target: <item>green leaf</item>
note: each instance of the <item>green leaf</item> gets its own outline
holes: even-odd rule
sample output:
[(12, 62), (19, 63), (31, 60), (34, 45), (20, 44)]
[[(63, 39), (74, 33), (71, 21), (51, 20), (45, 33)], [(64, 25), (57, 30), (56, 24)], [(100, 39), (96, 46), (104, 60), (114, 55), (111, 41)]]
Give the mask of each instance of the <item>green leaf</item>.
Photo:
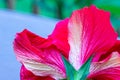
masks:
[(68, 80), (74, 80), (74, 75), (76, 72), (76, 71), (73, 67), (64, 57), (63, 55), (62, 58), (62, 59), (64, 63), (66, 71), (67, 79)]
[(63, 60), (66, 71), (66, 73), (67, 79), (64, 80), (86, 80), (87, 76), (88, 76), (90, 67), (91, 61), (93, 57), (92, 55), (83, 65), (82, 65), (78, 71), (76, 71), (74, 67), (63, 57), (65, 56), (62, 56), (62, 60)]
[(87, 76), (88, 76), (91, 62), (93, 56), (91, 56), (80, 68), (77, 72), (77, 74), (75, 76), (75, 80), (86, 80)]

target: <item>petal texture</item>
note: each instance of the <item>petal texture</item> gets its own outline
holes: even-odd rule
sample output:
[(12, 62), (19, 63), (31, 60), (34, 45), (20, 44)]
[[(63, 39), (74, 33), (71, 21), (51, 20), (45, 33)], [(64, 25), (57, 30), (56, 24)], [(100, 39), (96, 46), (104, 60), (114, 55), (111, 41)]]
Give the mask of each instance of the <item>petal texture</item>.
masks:
[(94, 62), (91, 64), (90, 71), (90, 75), (87, 77), (93, 80), (120, 80), (120, 54), (117, 52), (113, 52), (111, 57), (108, 61), (102, 62), (103, 61), (99, 62)]
[(25, 30), (22, 32), (17, 34), (17, 35), (14, 42), (14, 50), (16, 54), (18, 60), (25, 66), (27, 70), (31, 71), (34, 75), (39, 76), (50, 76), (56, 79), (63, 78), (66, 76), (65, 73), (65, 71), (63, 63), (61, 57), (61, 53), (60, 55), (61, 51), (57, 48), (55, 47), (57, 46), (52, 45), (50, 40), (42, 38), (27, 30)]
[(29, 71), (22, 65), (20, 72), (20, 80), (56, 80), (48, 76), (42, 77), (44, 76), (35, 76), (33, 73)]
[[(99, 59), (100, 56), (105, 53), (105, 51), (109, 50), (114, 44), (117, 38), (117, 35), (112, 27), (110, 23), (110, 15), (109, 13), (102, 10), (97, 9), (95, 6), (91, 6), (90, 8), (86, 7), (80, 10), (77, 10), (72, 13), (72, 15), (69, 20), (68, 25), (68, 41), (70, 45), (69, 59), (72, 65), (77, 69), (79, 69), (82, 64), (93, 54), (96, 56), (95, 57), (94, 61), (98, 59)], [(95, 55), (96, 53), (98, 55)]]

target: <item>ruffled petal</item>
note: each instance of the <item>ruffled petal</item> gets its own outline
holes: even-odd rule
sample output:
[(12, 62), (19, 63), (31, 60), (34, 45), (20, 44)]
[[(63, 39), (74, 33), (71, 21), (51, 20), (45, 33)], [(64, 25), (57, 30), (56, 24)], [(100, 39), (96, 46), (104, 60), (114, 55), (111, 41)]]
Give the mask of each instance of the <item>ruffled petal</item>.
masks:
[(104, 54), (99, 57), (98, 61), (95, 62), (104, 61), (105, 61), (109, 59), (112, 54), (110, 53), (115, 52), (116, 52), (120, 53), (120, 40), (116, 40), (116, 41), (113, 47), (108, 50), (110, 51), (108, 51)]
[(103, 63), (103, 61), (99, 62), (94, 62), (91, 64), (90, 71), (90, 75), (88, 77), (89, 79), (96, 80), (120, 80), (120, 54), (117, 52), (113, 52), (111, 57), (108, 61), (104, 61)]
[(49, 34), (49, 39), (51, 39), (52, 43), (58, 47), (59, 49), (63, 51), (63, 55), (67, 58), (68, 58), (69, 49), (68, 38), (68, 26), (67, 28), (69, 19), (68, 18), (63, 20), (62, 20), (56, 24), (56, 26), (54, 30), (50, 36)]
[(27, 30), (25, 30), (22, 32), (17, 34), (17, 35), (14, 41), (14, 50), (16, 54), (17, 59), (25, 66), (27, 70), (31, 71), (34, 75), (39, 76), (50, 76), (56, 79), (60, 79), (65, 78), (66, 74), (65, 76), (65, 71), (63, 63), (61, 56), (61, 51), (57, 48), (55, 47), (57, 46), (52, 45), (50, 41), (47, 39), (42, 38)]
[(111, 68), (113, 67), (100, 71), (99, 73), (93, 74), (95, 75), (88, 79), (89, 80), (120, 80), (120, 66), (118, 67), (117, 67)]
[(99, 59), (99, 57), (107, 51), (114, 45), (117, 38), (117, 35), (112, 27), (110, 23), (110, 16), (109, 12), (106, 12), (102, 10), (97, 9), (95, 6), (88, 7), (86, 7), (80, 10), (77, 10), (72, 13), (72, 15), (69, 20), (68, 25), (68, 41), (70, 45), (69, 59), (72, 65), (77, 69), (79, 69), (82, 64), (93, 54), (96, 55), (94, 59), (94, 61), (98, 59)]
[(20, 80), (56, 80), (52, 78), (48, 76), (43, 77), (45, 76), (36, 76), (31, 72), (29, 71), (22, 65), (20, 72)]

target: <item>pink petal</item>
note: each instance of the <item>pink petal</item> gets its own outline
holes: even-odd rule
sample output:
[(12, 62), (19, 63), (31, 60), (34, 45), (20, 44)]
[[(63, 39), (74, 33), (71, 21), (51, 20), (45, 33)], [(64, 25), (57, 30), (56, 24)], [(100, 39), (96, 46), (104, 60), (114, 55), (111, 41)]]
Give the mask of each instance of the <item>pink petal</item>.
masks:
[(64, 19), (66, 20), (63, 20), (57, 23), (55, 28), (51, 35), (50, 34), (49, 39), (51, 39), (53, 44), (57, 46), (57, 47), (63, 51), (63, 55), (67, 58), (68, 58), (69, 49), (68, 38), (68, 26), (67, 28), (69, 19)]
[(96, 54), (94, 61), (98, 59), (99, 59), (99, 57), (107, 51), (114, 45), (117, 38), (117, 35), (112, 27), (110, 23), (110, 16), (109, 12), (106, 12), (102, 10), (97, 9), (95, 6), (88, 7), (86, 7), (80, 10), (77, 10), (72, 13), (72, 15), (69, 20), (68, 27), (68, 41), (70, 45), (69, 59), (71, 63), (77, 69), (79, 69), (82, 64), (93, 54), (95, 55)]
[(93, 80), (120, 80), (120, 54), (117, 52), (113, 52), (111, 58), (107, 61), (101, 62), (103, 61), (99, 62), (92, 62), (90, 69), (90, 75), (87, 77)]
[(29, 71), (22, 65), (20, 72), (21, 73), (20, 76), (20, 80), (56, 80), (48, 76), (42, 77), (44, 76), (36, 76), (31, 72)]
[(61, 53), (60, 55), (61, 51), (57, 48), (56, 47), (56, 46), (52, 44), (50, 40), (42, 38), (27, 30), (25, 30), (22, 32), (17, 34), (17, 35), (14, 42), (14, 50), (16, 54), (17, 59), (25, 66), (27, 70), (31, 71), (34, 75), (39, 76), (48, 76), (48, 75), (56, 79), (59, 78), (57, 79), (65, 78), (66, 74), (65, 76), (65, 71), (63, 63), (61, 57)]

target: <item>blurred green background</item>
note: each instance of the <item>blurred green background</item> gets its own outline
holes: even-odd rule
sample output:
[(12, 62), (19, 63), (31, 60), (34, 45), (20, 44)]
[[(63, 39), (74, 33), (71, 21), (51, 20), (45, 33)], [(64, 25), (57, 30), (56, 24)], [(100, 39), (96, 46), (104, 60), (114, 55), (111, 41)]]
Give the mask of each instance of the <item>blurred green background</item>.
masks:
[(117, 32), (118, 32), (118, 33), (120, 37), (120, 0), (0, 0), (0, 9), (5, 9), (9, 10), (8, 9), (27, 14), (32, 14), (45, 16), (59, 19), (63, 19), (67, 17), (69, 17), (73, 10), (79, 9), (84, 7), (85, 6), (90, 6), (92, 4), (96, 5), (98, 8), (106, 10), (110, 12), (111, 14), (111, 20), (112, 24)]

